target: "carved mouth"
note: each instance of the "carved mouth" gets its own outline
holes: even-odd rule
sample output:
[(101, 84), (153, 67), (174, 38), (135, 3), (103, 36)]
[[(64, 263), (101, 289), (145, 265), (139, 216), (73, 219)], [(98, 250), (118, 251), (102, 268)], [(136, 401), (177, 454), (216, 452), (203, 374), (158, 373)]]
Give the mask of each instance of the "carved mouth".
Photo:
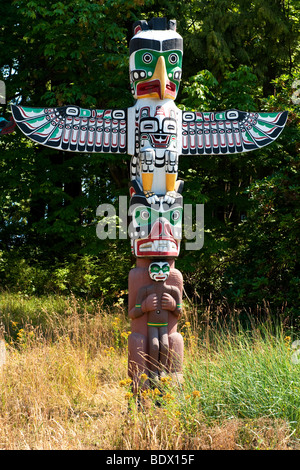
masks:
[(164, 280), (168, 277), (166, 276), (157, 276), (156, 274), (155, 279), (156, 280)]
[(178, 256), (179, 250), (177, 242), (173, 239), (150, 239), (146, 240), (136, 240), (136, 248), (137, 256)]
[(170, 135), (160, 134), (153, 134), (155, 135), (150, 135), (150, 137), (153, 147), (158, 148), (165, 148), (168, 146), (170, 139)]
[(137, 96), (140, 97), (144, 95), (155, 94), (160, 98), (161, 88), (160, 80), (151, 80), (153, 81), (148, 81), (142, 82), (137, 85)]
[[(160, 80), (156, 79), (154, 80), (148, 80), (137, 84), (137, 97), (141, 97), (145, 95), (149, 95), (153, 96), (158, 97), (161, 99), (163, 99)], [(166, 97), (175, 98), (176, 92), (176, 85), (172, 82), (168, 80), (166, 84), (166, 88), (164, 91), (164, 97)]]
[(169, 81), (168, 81), (166, 85), (166, 90), (165, 95), (170, 95), (175, 98), (176, 92), (176, 86), (173, 82)]

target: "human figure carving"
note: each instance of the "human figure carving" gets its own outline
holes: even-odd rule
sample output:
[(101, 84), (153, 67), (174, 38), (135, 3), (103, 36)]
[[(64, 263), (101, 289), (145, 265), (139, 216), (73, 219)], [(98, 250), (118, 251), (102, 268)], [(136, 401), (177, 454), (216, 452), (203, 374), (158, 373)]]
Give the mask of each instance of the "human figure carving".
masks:
[(150, 278), (153, 282), (140, 288), (137, 295), (135, 308), (130, 313), (131, 318), (138, 318), (147, 314), (148, 339), (149, 349), (149, 368), (152, 379), (156, 380), (161, 376), (166, 375), (169, 350), (168, 323), (170, 314), (179, 317), (182, 311), (180, 290), (175, 286), (167, 285), (165, 281), (169, 278), (170, 266), (167, 261), (157, 261), (150, 264), (148, 270)]

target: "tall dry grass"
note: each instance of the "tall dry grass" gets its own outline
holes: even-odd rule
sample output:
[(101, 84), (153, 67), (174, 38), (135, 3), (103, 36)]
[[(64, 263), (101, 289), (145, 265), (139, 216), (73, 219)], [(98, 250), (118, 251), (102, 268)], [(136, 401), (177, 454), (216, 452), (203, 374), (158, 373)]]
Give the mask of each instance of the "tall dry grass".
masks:
[(174, 379), (166, 378), (157, 387), (143, 393), (138, 403), (132, 395), (127, 373), (127, 342), (130, 326), (124, 309), (118, 304), (110, 311), (105, 310), (100, 302), (85, 303), (74, 298), (49, 299), (44, 302), (32, 298), (24, 299), (18, 304), (16, 296), (5, 293), (0, 298), (1, 319), (6, 331), (6, 362), (0, 373), (0, 449), (127, 449), (177, 450), (218, 449), (289, 449), (298, 447), (300, 433), (300, 392), (300, 364), (291, 363), (291, 338), (280, 332), (275, 336), (266, 327), (246, 332), (238, 328), (225, 329), (212, 327), (207, 321), (199, 321), (194, 311), (186, 310), (180, 324), (185, 340), (185, 380), (183, 386)]

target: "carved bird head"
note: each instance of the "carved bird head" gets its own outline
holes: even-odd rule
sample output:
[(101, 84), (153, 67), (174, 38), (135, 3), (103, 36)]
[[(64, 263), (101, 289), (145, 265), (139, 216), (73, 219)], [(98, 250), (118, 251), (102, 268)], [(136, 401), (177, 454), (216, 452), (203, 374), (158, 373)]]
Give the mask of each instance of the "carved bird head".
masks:
[(183, 44), (183, 39), (176, 31), (176, 20), (171, 20), (168, 22), (166, 18), (154, 18), (148, 22), (144, 20), (138, 21), (133, 26), (134, 35), (130, 42), (130, 62), (129, 66), (131, 87), (132, 93), (135, 99), (148, 98), (161, 99), (170, 99), (175, 100), (177, 95), (181, 78), (182, 68)]

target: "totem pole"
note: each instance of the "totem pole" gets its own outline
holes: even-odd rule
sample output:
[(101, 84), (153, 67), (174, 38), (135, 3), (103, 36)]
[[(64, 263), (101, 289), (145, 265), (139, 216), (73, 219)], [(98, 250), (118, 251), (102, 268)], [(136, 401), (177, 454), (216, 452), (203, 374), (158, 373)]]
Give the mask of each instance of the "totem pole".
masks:
[[(154, 18), (149, 21), (137, 21), (133, 27), (133, 36), (129, 44), (130, 52), (129, 62), (131, 90), (136, 103), (128, 109), (84, 109), (77, 106), (65, 106), (53, 108), (31, 108), (11, 105), (14, 119), (22, 131), (35, 142), (60, 150), (79, 152), (126, 153), (132, 156), (130, 174), (130, 224), (128, 229), (132, 252), (136, 259), (136, 267), (130, 270), (128, 283), (129, 289), (128, 310), (131, 321), (131, 332), (128, 345), (128, 372), (133, 381), (133, 388), (136, 392), (139, 386), (147, 386), (166, 374), (175, 374), (180, 380), (182, 376), (183, 356), (183, 338), (177, 331), (177, 322), (182, 310), (182, 297), (183, 281), (182, 274), (175, 267), (175, 259), (179, 256), (182, 227), (183, 201), (182, 195), (183, 183), (177, 177), (179, 155), (220, 155), (251, 151), (272, 143), (278, 136), (286, 123), (287, 112), (260, 113), (239, 111), (235, 109), (217, 112), (181, 111), (175, 104), (181, 77), (183, 49), (183, 39), (176, 31), (176, 21), (163, 18)], [(150, 379), (141, 381), (142, 373)]]

